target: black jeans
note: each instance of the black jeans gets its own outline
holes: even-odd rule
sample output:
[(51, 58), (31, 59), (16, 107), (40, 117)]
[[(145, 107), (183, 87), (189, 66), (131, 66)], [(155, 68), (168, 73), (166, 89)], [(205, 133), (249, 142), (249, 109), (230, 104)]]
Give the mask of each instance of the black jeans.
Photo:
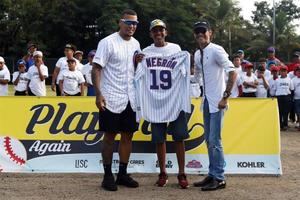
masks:
[(280, 95), (282, 96), (277, 96), (278, 104), (279, 108), (279, 112), (280, 128), (283, 128), (288, 126), (288, 115), (290, 111), (292, 102), (291, 95)]

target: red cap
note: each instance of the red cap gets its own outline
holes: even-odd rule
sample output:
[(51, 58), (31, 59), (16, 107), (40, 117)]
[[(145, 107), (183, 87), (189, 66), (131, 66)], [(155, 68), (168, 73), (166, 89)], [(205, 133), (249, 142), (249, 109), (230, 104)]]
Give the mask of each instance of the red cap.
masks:
[(244, 68), (253, 68), (253, 64), (249, 62), (244, 64)]
[(279, 67), (275, 66), (272, 66), (270, 69), (270, 71), (279, 71)]
[(282, 66), (280, 66), (280, 70), (288, 70), (288, 67), (284, 65)]

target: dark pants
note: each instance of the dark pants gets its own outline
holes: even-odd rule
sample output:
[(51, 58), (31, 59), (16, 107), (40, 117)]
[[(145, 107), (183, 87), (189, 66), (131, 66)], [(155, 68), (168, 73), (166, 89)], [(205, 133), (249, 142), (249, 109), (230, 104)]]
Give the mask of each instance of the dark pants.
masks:
[(61, 93), (60, 88), (58, 84), (56, 84), (56, 96), (61, 96)]
[(26, 91), (15, 91), (15, 94), (13, 95), (18, 96), (26, 96)]
[(290, 111), (292, 102), (291, 96), (289, 95), (284, 95), (280, 96), (277, 96), (278, 103), (279, 109), (279, 113), (280, 127), (283, 128), (287, 127), (288, 125), (288, 115)]
[(34, 93), (33, 94), (30, 88), (28, 88), (28, 95), (31, 96), (36, 96)]
[(244, 93), (243, 91), (242, 97), (256, 97), (256, 93), (254, 92), (248, 93)]

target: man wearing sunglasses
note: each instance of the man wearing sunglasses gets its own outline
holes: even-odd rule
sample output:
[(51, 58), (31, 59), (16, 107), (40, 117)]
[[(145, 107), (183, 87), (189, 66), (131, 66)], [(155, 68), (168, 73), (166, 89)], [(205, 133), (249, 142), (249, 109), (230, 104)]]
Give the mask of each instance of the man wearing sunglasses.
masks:
[[(194, 23), (194, 36), (199, 47), (194, 56), (195, 64), (195, 79), (198, 80), (201, 75), (203, 79), (204, 94), (201, 107), (203, 112), (205, 140), (208, 148), (209, 168), (208, 176), (202, 181), (194, 183), (194, 187), (200, 187), (204, 191), (215, 190), (225, 188), (226, 184), (224, 174), (224, 168), (225, 164), (224, 159), (224, 155), (221, 140), (221, 131), (224, 112), (227, 107), (227, 99), (230, 97), (232, 88), (235, 82), (237, 74), (236, 74), (234, 66), (228, 57), (228, 55), (222, 47), (211, 42), (212, 32), (210, 25), (207, 21), (204, 20)], [(229, 73), (228, 78), (227, 85), (225, 85), (224, 76), (225, 71)]]
[[(140, 44), (133, 36), (136, 30), (138, 22), (136, 12), (128, 9), (123, 12), (119, 21), (119, 31), (108, 36), (100, 41), (95, 55), (93, 59), (92, 80), (96, 94), (96, 105), (99, 110), (99, 115), (100, 131), (104, 131), (104, 136), (102, 144), (102, 154), (104, 173), (104, 177), (102, 182), (102, 186), (105, 190), (112, 191), (117, 191), (117, 185), (123, 185), (128, 187), (135, 188), (139, 186), (138, 182), (132, 179), (127, 173), (127, 167), (132, 147), (132, 138), (133, 134), (138, 128), (138, 123), (136, 123), (136, 114), (135, 95), (133, 82), (134, 74), (134, 61), (133, 59), (134, 53), (140, 51)], [(115, 138), (118, 133), (122, 134), (119, 144), (119, 170), (116, 181), (115, 180), (111, 169)]]

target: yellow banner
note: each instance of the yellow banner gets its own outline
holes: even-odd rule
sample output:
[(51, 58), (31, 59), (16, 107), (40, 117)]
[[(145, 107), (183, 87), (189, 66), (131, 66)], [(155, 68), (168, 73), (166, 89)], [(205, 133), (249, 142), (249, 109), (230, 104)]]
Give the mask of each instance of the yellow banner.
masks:
[[(102, 135), (98, 130), (99, 126), (98, 121), (98, 111), (94, 103), (94, 98), (84, 97), (63, 98), (57, 97), (46, 97), (42, 98), (34, 97), (1, 97), (0, 112), (0, 137), (9, 136), (21, 140), (58, 140), (77, 141), (86, 140), (92, 143), (100, 139)], [(245, 99), (229, 99), (230, 105), (229, 109), (225, 114), (224, 125), (222, 133), (222, 138), (225, 154), (245, 154), (249, 155), (253, 154), (260, 155), (280, 153), (280, 144), (278, 114), (277, 103), (276, 99)], [(204, 133), (202, 113), (200, 111), (200, 107), (201, 99), (192, 99), (193, 112), (188, 117), (188, 125), (190, 137), (186, 142), (187, 149), (189, 154), (207, 154), (205, 143), (202, 138)], [(142, 121), (140, 124), (140, 129), (134, 136), (134, 141), (151, 141), (151, 131), (147, 122)], [(168, 136), (168, 140), (171, 141), (171, 136)]]

